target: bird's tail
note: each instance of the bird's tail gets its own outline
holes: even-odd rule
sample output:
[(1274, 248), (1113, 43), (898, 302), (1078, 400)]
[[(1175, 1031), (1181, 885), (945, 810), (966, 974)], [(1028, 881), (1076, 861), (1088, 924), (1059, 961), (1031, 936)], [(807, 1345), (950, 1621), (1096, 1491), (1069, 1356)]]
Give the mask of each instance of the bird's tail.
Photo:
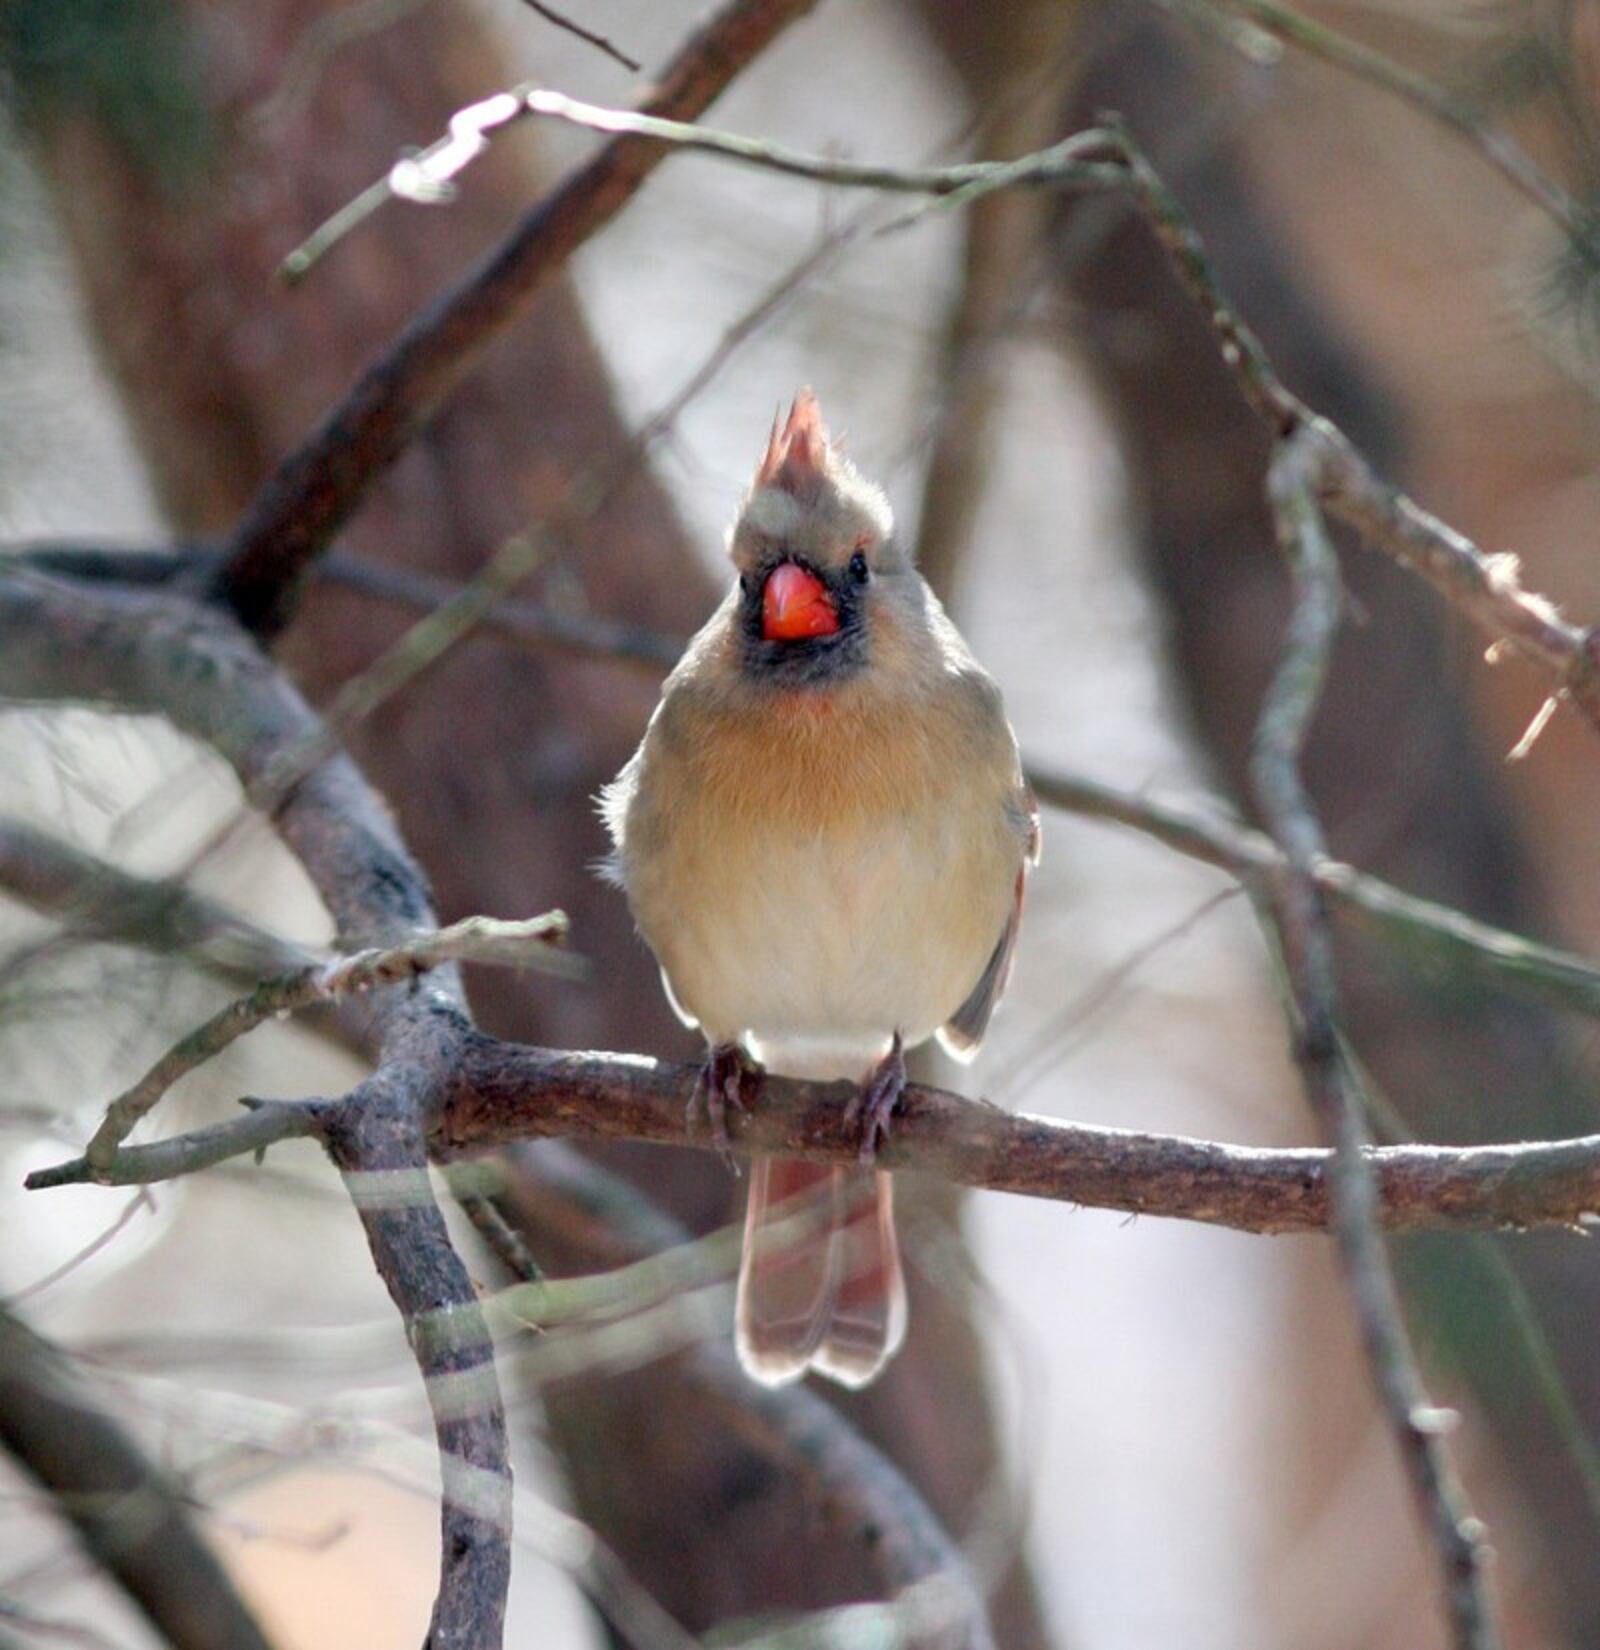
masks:
[(891, 1176), (869, 1169), (827, 1167), (793, 1159), (758, 1157), (753, 1160), (737, 1304), (737, 1350), (745, 1370), (762, 1383), (775, 1386), (797, 1379), (812, 1367), (853, 1389), (868, 1384), (901, 1344), (906, 1328), (906, 1295), (894, 1226)]

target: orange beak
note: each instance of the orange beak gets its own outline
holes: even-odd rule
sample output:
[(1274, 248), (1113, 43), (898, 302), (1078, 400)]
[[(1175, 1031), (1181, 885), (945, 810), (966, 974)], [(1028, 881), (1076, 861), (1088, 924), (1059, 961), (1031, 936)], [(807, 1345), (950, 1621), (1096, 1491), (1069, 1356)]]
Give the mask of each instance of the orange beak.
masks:
[(769, 640), (793, 640), (835, 634), (839, 628), (838, 613), (825, 587), (815, 575), (795, 562), (787, 561), (778, 565), (768, 577), (763, 592), (763, 637)]

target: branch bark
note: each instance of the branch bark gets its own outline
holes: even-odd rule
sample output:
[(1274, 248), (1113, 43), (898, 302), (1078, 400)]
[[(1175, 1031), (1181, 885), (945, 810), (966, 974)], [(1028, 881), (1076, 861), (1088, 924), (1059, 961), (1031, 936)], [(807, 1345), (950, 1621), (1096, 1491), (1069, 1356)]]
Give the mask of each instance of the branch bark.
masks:
[(1363, 1106), (1340, 1043), (1340, 1013), (1331, 935), (1314, 867), (1325, 851), (1321, 825), (1300, 773), (1301, 754), (1317, 710), (1339, 624), (1343, 598), (1338, 561), (1313, 494), (1321, 448), (1309, 424), (1280, 442), (1269, 466), (1267, 489), (1282, 549), (1291, 568), (1295, 597), (1277, 671), (1262, 707), (1252, 753), (1252, 775), (1258, 799), (1285, 857), (1284, 868), (1268, 885), (1296, 1020), (1296, 1054), (1314, 1111), (1333, 1149), (1328, 1168), (1331, 1223), (1374, 1381), (1433, 1544), (1454, 1641), (1459, 1650), (1496, 1650), (1502, 1635), (1486, 1587), (1486, 1529), (1472, 1513), (1442, 1436), (1441, 1414), (1428, 1400), (1406, 1330), (1401, 1304), (1379, 1230), (1379, 1200)]
[[(911, 1084), (881, 1155), (884, 1168), (933, 1174), (970, 1187), (1271, 1234), (1325, 1230), (1329, 1224), (1327, 1150), (1270, 1149), (1086, 1125), (1006, 1111), (938, 1088)], [(700, 1068), (634, 1056), (549, 1050), (477, 1036), (451, 1057), (446, 1105), (437, 1117), (431, 1149), (439, 1160), (531, 1139), (605, 1140), (715, 1150), (684, 1118)], [(1543, 1142), (1372, 1147), (1365, 1152), (1377, 1179), (1379, 1221), (1390, 1231), (1522, 1229), (1585, 1225), (1600, 1217), (1600, 1134)], [(122, 1148), (104, 1170), (80, 1157), (30, 1174), (32, 1189), (91, 1182), (113, 1186), (155, 1183), (318, 1131), (321, 1103), (256, 1102), (247, 1116), (149, 1145)], [(776, 1154), (845, 1165), (860, 1148), (841, 1119), (848, 1090), (768, 1075), (755, 1112), (729, 1123), (734, 1152)]]

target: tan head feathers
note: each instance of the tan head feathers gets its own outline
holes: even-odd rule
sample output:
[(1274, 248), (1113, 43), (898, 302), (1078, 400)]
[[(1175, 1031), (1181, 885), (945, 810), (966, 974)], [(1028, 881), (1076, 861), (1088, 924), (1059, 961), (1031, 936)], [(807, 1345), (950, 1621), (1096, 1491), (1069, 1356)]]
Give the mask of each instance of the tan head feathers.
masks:
[(757, 470), (754, 484), (757, 488), (771, 486), (796, 496), (811, 490), (825, 476), (830, 442), (816, 398), (809, 388), (803, 388), (795, 397), (786, 422), (780, 423), (776, 416), (766, 451)]

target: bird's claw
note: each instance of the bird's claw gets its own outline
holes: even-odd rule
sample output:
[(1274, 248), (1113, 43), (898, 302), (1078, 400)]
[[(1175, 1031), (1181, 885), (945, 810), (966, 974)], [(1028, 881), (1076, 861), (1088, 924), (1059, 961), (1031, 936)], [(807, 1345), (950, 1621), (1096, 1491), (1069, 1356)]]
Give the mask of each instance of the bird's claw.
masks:
[(896, 1031), (890, 1050), (874, 1069), (846, 1109), (846, 1123), (860, 1121), (861, 1131), (859, 1154), (863, 1164), (870, 1167), (875, 1161), (879, 1145), (889, 1137), (892, 1116), (908, 1083), (901, 1035)]
[(732, 1043), (722, 1043), (710, 1049), (686, 1108), (686, 1125), (691, 1134), (695, 1129), (697, 1112), (703, 1099), (714, 1146), (730, 1171), (737, 1176), (739, 1167), (732, 1153), (726, 1113), (730, 1107), (742, 1114), (747, 1113), (759, 1087), (761, 1069), (751, 1063), (740, 1046)]

